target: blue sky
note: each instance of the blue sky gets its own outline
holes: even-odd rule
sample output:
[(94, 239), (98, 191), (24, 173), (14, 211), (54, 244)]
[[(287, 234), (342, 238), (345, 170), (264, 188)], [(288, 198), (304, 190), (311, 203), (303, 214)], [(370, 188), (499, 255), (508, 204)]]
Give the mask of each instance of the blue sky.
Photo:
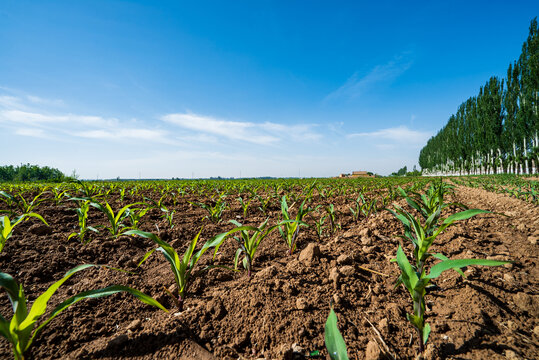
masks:
[(0, 3), (0, 130), (2, 134), (3, 164), (29, 163), (56, 167), (68, 174), (75, 170), (83, 178), (151, 178), (233, 176), (286, 176), (323, 177), (356, 170), (367, 170), (386, 175), (406, 165), (410, 168), (417, 163), (419, 150), (467, 97), (474, 95), (490, 76), (504, 76), (509, 64), (519, 56), (531, 19), (539, 14), (539, 1), (426, 1), (422, 2), (358, 1), (43, 1), (5, 0)]

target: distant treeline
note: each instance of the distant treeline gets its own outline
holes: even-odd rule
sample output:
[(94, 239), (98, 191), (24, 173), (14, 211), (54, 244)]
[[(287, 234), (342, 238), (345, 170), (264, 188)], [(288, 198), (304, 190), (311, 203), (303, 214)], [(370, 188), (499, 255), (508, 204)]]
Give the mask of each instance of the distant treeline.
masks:
[(36, 165), (22, 164), (18, 166), (9, 165), (5, 166), (0, 166), (0, 181), (41, 181), (39, 180), (48, 181), (63, 181), (68, 179), (60, 170), (46, 166), (42, 167)]
[(460, 105), (456, 113), (449, 118), (448, 122), (435, 136), (430, 139), (420, 153), (419, 164), (423, 169), (423, 174), (480, 174), (503, 173), (535, 173), (539, 164), (539, 36), (537, 18), (531, 21), (527, 41), (523, 43), (521, 55), (518, 60), (509, 65), (506, 78), (491, 77), (479, 91), (479, 95), (471, 97)]
[(414, 164), (413, 171), (409, 172), (407, 169), (407, 166), (405, 166), (397, 171), (392, 173), (388, 176), (420, 176), (422, 175), (421, 171), (419, 171), (417, 170), (415, 165)]

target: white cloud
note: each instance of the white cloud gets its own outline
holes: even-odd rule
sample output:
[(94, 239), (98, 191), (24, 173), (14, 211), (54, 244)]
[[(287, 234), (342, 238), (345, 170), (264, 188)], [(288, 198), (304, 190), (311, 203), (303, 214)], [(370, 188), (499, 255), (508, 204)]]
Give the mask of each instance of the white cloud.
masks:
[(357, 71), (349, 77), (345, 83), (337, 89), (332, 92), (325, 97), (324, 101), (328, 101), (340, 98), (356, 98), (360, 96), (377, 84), (392, 81), (410, 68), (413, 62), (408, 51), (395, 57), (387, 63), (375, 66), (372, 70), (362, 77)]
[(29, 111), (15, 110), (2, 110), (0, 113), (0, 121), (18, 124), (36, 125), (43, 124), (60, 124), (67, 123), (71, 125), (87, 125), (96, 127), (101, 126), (108, 127), (113, 126), (117, 126), (119, 121), (113, 118), (107, 119), (97, 116), (76, 115), (74, 114), (53, 115), (49, 114)]
[(398, 127), (389, 128), (371, 132), (354, 133), (347, 135), (348, 138), (363, 137), (368, 138), (389, 140), (395, 142), (407, 143), (414, 144), (423, 144), (433, 135), (429, 132), (427, 132), (412, 130), (405, 126), (400, 126)]
[[(8, 96), (0, 96), (0, 123), (14, 129), (14, 133), (18, 135), (45, 138), (50, 138), (47, 133), (54, 134), (56, 140), (66, 139), (76, 137), (89, 139), (114, 141), (121, 140), (142, 140), (170, 144), (175, 143), (168, 136), (168, 132), (158, 129), (150, 129), (144, 126), (133, 126), (138, 122), (134, 121), (127, 122), (113, 118), (106, 118), (99, 116), (74, 114), (70, 113), (64, 114), (50, 113), (42, 108), (49, 103), (38, 97), (27, 96), (24, 98)], [(38, 104), (41, 108), (37, 109), (28, 107), (28, 102), (32, 102), (34, 107)]]
[(232, 140), (239, 140), (264, 145), (269, 145), (277, 143), (283, 140), (292, 139), (295, 141), (304, 141), (321, 139), (321, 135), (312, 131), (313, 125), (286, 125), (269, 122), (259, 123), (224, 120), (208, 116), (199, 115), (191, 113), (177, 113), (166, 115), (162, 117), (163, 121), (176, 125), (184, 129), (193, 131), (202, 134), (207, 134)]
[(64, 106), (65, 104), (63, 100), (57, 99), (48, 99), (36, 96), (31, 95), (27, 95), (26, 98), (31, 102), (35, 104), (39, 104), (53, 106)]
[(94, 139), (105, 139), (109, 140), (120, 139), (129, 139), (148, 140), (162, 142), (166, 142), (166, 132), (158, 130), (138, 129), (125, 129), (103, 130), (95, 130), (80, 132), (73, 133), (73, 135), (80, 137)]
[(0, 107), (7, 108), (15, 108), (20, 109), (18, 108), (23, 108), (24, 106), (19, 98), (14, 96), (4, 95), (0, 95)]
[(38, 138), (48, 138), (47, 134), (46, 133), (43, 129), (33, 128), (21, 128), (15, 130), (15, 134), (23, 136), (35, 137)]

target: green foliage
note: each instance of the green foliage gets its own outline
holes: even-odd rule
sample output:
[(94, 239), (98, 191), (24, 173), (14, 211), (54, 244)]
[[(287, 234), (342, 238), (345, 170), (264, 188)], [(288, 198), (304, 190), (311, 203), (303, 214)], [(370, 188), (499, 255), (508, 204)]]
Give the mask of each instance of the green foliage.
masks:
[[(203, 248), (215, 248), (214, 253), (215, 255), (223, 242), (233, 234), (239, 232), (239, 236), (235, 236), (233, 237), (239, 245), (234, 258), (234, 269), (236, 269), (241, 255), (243, 254), (243, 258), (242, 262), (244, 267), (248, 272), (248, 277), (252, 276), (251, 275), (253, 261), (257, 250), (260, 244), (278, 225), (267, 227), (268, 219), (267, 219), (257, 227), (248, 226), (244, 226), (240, 223), (234, 220), (229, 221), (236, 226), (234, 229), (216, 236), (206, 243)], [(253, 234), (249, 234), (250, 230)]]
[(139, 205), (142, 203), (135, 203), (129, 204), (123, 207), (115, 214), (108, 202), (100, 203), (96, 201), (90, 201), (90, 205), (96, 208), (105, 214), (110, 223), (110, 227), (105, 227), (110, 233), (113, 237), (117, 237), (131, 228), (125, 226), (122, 222), (129, 215), (128, 210), (131, 206)]
[[(407, 318), (417, 331), (420, 341), (420, 354), (424, 349), (424, 345), (427, 341), (431, 329), (429, 324), (424, 322), (426, 288), (431, 280), (437, 277), (446, 270), (453, 269), (464, 276), (460, 268), (472, 265), (495, 266), (507, 263), (502, 261), (475, 259), (466, 259), (450, 260), (442, 254), (434, 254), (429, 251), (437, 237), (448, 227), (458, 221), (468, 219), (474, 216), (488, 211), (477, 209), (470, 209), (456, 213), (442, 220), (441, 211), (450, 205), (443, 202), (443, 195), (450, 190), (442, 182), (429, 188), (426, 195), (419, 195), (421, 201), (417, 201), (407, 195), (405, 191), (400, 189), (408, 204), (419, 213), (421, 217), (417, 217), (395, 204), (395, 211), (389, 210), (404, 226), (404, 233), (401, 237), (410, 241), (413, 246), (412, 256), (413, 264), (411, 264), (400, 245), (398, 246), (396, 259), (401, 272), (397, 285), (403, 284), (409, 292), (413, 301), (413, 314), (407, 314)], [(426, 270), (427, 260), (432, 257), (442, 261), (431, 267), (429, 275)]]
[(539, 31), (536, 17), (530, 23), (528, 39), (523, 43), (521, 54), (518, 59), (509, 65), (506, 78), (490, 77), (475, 96), (471, 96), (459, 106), (456, 113), (450, 116), (445, 126), (420, 150), (419, 165), (429, 173), (460, 174), (525, 173), (533, 172), (532, 159), (535, 164), (535, 172), (539, 163), (539, 154), (536, 150), (539, 146), (539, 99), (538, 95), (539, 89)]
[(202, 255), (209, 247), (204, 247), (199, 251), (195, 253), (194, 252), (196, 245), (202, 231), (202, 228), (197, 235), (193, 239), (190, 243), (182, 258), (178, 254), (174, 248), (169, 244), (161, 239), (155, 234), (138, 230), (130, 230), (125, 232), (125, 235), (137, 235), (151, 240), (159, 246), (158, 248), (148, 251), (138, 265), (139, 266), (156, 250), (162, 253), (165, 258), (169, 263), (172, 271), (174, 275), (175, 281), (178, 287), (178, 297), (177, 299), (171, 294), (179, 310), (182, 311), (187, 288), (187, 286), (193, 274), (192, 272), (198, 261)]
[(346, 345), (337, 325), (337, 317), (332, 307), (331, 309), (325, 325), (325, 342), (327, 350), (329, 355), (332, 360), (348, 360), (347, 350)]
[(68, 271), (63, 278), (53, 284), (42, 294), (35, 300), (29, 311), (27, 307), (27, 300), (22, 286), (17, 283), (15, 279), (6, 273), (0, 272), (0, 287), (4, 288), (12, 305), (14, 315), (11, 320), (7, 320), (0, 314), (0, 335), (7, 339), (12, 345), (13, 353), (16, 360), (20, 360), (24, 359), (24, 354), (29, 348), (40, 331), (54, 318), (71, 305), (86, 298), (97, 298), (114, 294), (120, 292), (126, 292), (131, 294), (143, 302), (161, 309), (167, 311), (159, 302), (137, 290), (125, 286), (115, 285), (102, 289), (86, 291), (78, 294), (69, 298), (57, 306), (55, 308), (40, 325), (36, 326), (41, 317), (45, 314), (48, 303), (51, 298), (60, 286), (76, 273), (80, 271), (97, 265), (85, 264), (76, 267)]
[(90, 200), (80, 200), (79, 207), (75, 209), (78, 217), (79, 231), (71, 233), (68, 237), (68, 240), (75, 236), (78, 236), (80, 243), (87, 244), (90, 240), (85, 241), (85, 236), (88, 231), (97, 232), (99, 231), (95, 228), (87, 225), (88, 213), (90, 206)]
[(337, 228), (341, 229), (341, 225), (337, 222), (337, 213), (335, 209), (333, 204), (330, 204), (325, 207), (327, 214), (328, 217), (330, 221), (330, 231), (333, 235)]
[(213, 204), (209, 203), (208, 204), (197, 202), (189, 202), (193, 205), (198, 206), (202, 208), (208, 212), (208, 215), (204, 218), (208, 218), (211, 221), (218, 224), (221, 220), (223, 211), (227, 208), (227, 204), (225, 200), (226, 196), (221, 194)]
[(309, 207), (305, 208), (305, 199), (301, 204), (296, 215), (295, 219), (291, 219), (290, 210), (286, 201), (286, 196), (283, 196), (281, 200), (281, 209), (283, 221), (279, 222), (279, 228), (278, 228), (282, 238), (284, 239), (287, 245), (289, 250), (290, 256), (296, 248), (297, 239), (299, 234), (300, 226), (304, 226), (308, 227), (309, 225), (302, 220), (304, 216), (314, 210)]
[(69, 180), (60, 170), (46, 166), (42, 167), (36, 165), (22, 164), (14, 167), (13, 165), (0, 166), (0, 181), (44, 181), (59, 182)]

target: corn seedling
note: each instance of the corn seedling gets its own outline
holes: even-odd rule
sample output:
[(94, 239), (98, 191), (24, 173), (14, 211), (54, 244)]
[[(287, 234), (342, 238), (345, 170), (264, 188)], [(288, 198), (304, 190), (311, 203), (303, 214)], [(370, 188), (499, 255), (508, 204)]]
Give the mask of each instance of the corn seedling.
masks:
[(213, 205), (209, 204), (202, 203), (196, 202), (188, 202), (193, 205), (198, 206), (202, 208), (208, 212), (208, 215), (204, 218), (208, 218), (211, 222), (218, 223), (221, 221), (221, 217), (223, 212), (226, 208), (227, 204), (225, 200), (225, 195), (220, 195)]
[(273, 197), (269, 197), (263, 198), (260, 196), (258, 196), (258, 198), (260, 202), (259, 210), (265, 215), (267, 215), (267, 209), (271, 202), (272, 198)]
[(14, 228), (23, 221), (26, 217), (34, 217), (42, 221), (46, 225), (48, 226), (47, 222), (43, 218), (42, 216), (36, 213), (27, 213), (22, 215), (15, 218), (13, 224), (10, 220), (8, 216), (4, 216), (0, 217), (0, 253), (3, 249), (7, 240), (12, 236)]
[(242, 208), (243, 216), (244, 220), (247, 216), (248, 210), (250, 204), (252, 200), (253, 199), (247, 200), (249, 201), (244, 201), (242, 197), (238, 197), (237, 199), (239, 202)]
[(68, 237), (68, 240), (77, 235), (81, 243), (86, 244), (91, 240), (84, 241), (85, 236), (88, 231), (98, 232), (98, 230), (93, 227), (87, 225), (88, 213), (90, 206), (90, 201), (86, 200), (79, 203), (79, 208), (75, 209), (78, 217), (79, 231), (71, 233)]
[(9, 193), (8, 193), (5, 191), (0, 191), (0, 200), (4, 201), (6, 204), (10, 209), (14, 207), (16, 204), (16, 200), (14, 196)]
[(80, 186), (79, 190), (82, 194), (84, 198), (92, 199), (96, 199), (100, 197), (103, 197), (105, 195), (100, 191), (101, 189), (95, 184), (94, 184), (87, 182), (83, 182), (77, 179), (76, 183)]
[(151, 209), (149, 208), (130, 208), (125, 212), (127, 212), (131, 226), (128, 228), (133, 229), (138, 229), (140, 221), (145, 214)]
[(300, 226), (304, 226), (308, 227), (309, 225), (302, 221), (303, 217), (307, 214), (313, 210), (309, 206), (306, 210), (304, 207), (305, 199), (301, 204), (297, 214), (295, 220), (291, 220), (289, 212), (289, 208), (286, 201), (286, 196), (283, 196), (281, 200), (281, 208), (283, 219), (279, 224), (279, 231), (282, 237), (285, 241), (288, 247), (290, 256), (296, 248), (297, 239), (299, 234)]
[(151, 240), (159, 246), (158, 248), (148, 251), (138, 265), (139, 266), (156, 250), (161, 252), (170, 265), (178, 288), (178, 298), (165, 288), (167, 293), (172, 297), (177, 306), (179, 311), (183, 311), (183, 305), (186, 294), (187, 286), (193, 274), (193, 270), (201, 256), (210, 247), (204, 247), (196, 253), (193, 253), (202, 230), (202, 228), (197, 235), (193, 239), (181, 259), (175, 249), (169, 244), (161, 239), (155, 234), (138, 230), (132, 230), (125, 232), (125, 235), (137, 235)]
[(375, 214), (377, 210), (376, 205), (377, 200), (374, 198), (369, 201), (363, 203), (360, 208), (361, 212), (365, 218), (368, 218), (371, 213), (372, 215), (373, 211)]
[(171, 229), (174, 228), (173, 218), (175, 211), (176, 210), (171, 210), (173, 211), (169, 211), (165, 212), (163, 216), (164, 216), (167, 221), (169, 226)]
[(330, 221), (330, 231), (333, 235), (337, 228), (341, 229), (341, 225), (337, 222), (337, 214), (336, 212), (333, 204), (329, 204), (329, 205), (325, 207), (328, 217)]
[(160, 198), (158, 202), (156, 202), (152, 199), (148, 198), (145, 198), (145, 200), (150, 202), (150, 208), (153, 208), (160, 209), (162, 213), (161, 218), (166, 219), (168, 224), (171, 229), (174, 227), (173, 220), (175, 210), (170, 211), (164, 204), (164, 201), (165, 197), (169, 194), (165, 194)]
[(63, 189), (55, 187), (56, 188), (52, 188), (51, 191), (53, 196), (53, 200), (56, 205), (60, 205), (61, 202), (64, 198), (69, 197), (68, 192), (67, 194), (67, 189)]
[(6, 338), (11, 344), (15, 360), (23, 360), (25, 352), (29, 349), (36, 337), (45, 326), (65, 309), (79, 301), (88, 298), (97, 298), (106, 296), (121, 292), (128, 292), (143, 302), (161, 309), (167, 311), (161, 304), (149, 296), (137, 290), (125, 286), (115, 285), (96, 290), (85, 291), (69, 298), (57, 306), (46, 318), (40, 325), (36, 326), (40, 318), (45, 314), (48, 303), (50, 299), (61, 285), (77, 272), (97, 265), (86, 264), (73, 268), (66, 273), (63, 278), (53, 284), (42, 294), (35, 300), (29, 311), (27, 307), (27, 300), (22, 285), (18, 284), (14, 278), (8, 274), (0, 272), (0, 287), (4, 288), (12, 305), (14, 315), (11, 320), (7, 320), (0, 314), (0, 335)]
[(327, 217), (327, 215), (323, 215), (325, 216), (321, 216), (318, 220), (315, 220), (315, 229), (318, 236), (319, 241), (320, 241), (324, 230), (326, 227), (325, 225), (324, 227), (324, 222)]
[[(444, 205), (442, 201), (438, 201), (435, 209), (426, 220), (424, 224), (404, 209), (396, 206), (396, 212), (390, 211), (404, 224), (405, 232), (402, 237), (411, 241), (413, 245), (413, 265), (409, 262), (400, 245), (397, 250), (397, 262), (401, 272), (397, 285), (403, 284), (409, 292), (413, 301), (413, 314), (407, 314), (407, 319), (417, 331), (420, 345), (420, 354), (422, 354), (430, 332), (430, 325), (424, 321), (426, 288), (429, 284), (430, 280), (438, 277), (443, 272), (450, 269), (456, 270), (459, 274), (464, 275), (460, 269), (472, 265), (496, 266), (508, 263), (503, 261), (476, 259), (466, 259), (450, 260), (442, 254), (431, 254), (429, 249), (437, 237), (448, 227), (457, 221), (467, 219), (481, 213), (488, 213), (488, 211), (477, 209), (471, 209), (454, 214), (446, 218), (439, 225), (440, 213)], [(429, 275), (426, 271), (426, 261), (431, 257), (438, 258), (440, 262), (431, 267)]]
[(354, 199), (354, 207), (350, 207), (349, 209), (352, 214), (353, 219), (356, 223), (358, 221), (361, 213), (361, 205), (365, 202), (364, 198), (362, 194), (361, 193), (355, 201)]
[[(260, 244), (278, 225), (276, 225), (266, 228), (269, 219), (266, 219), (259, 227), (245, 226), (234, 220), (229, 221), (237, 227), (225, 233), (219, 234), (205, 244), (204, 247), (215, 247), (214, 256), (223, 242), (234, 233), (240, 232), (239, 236), (235, 236), (233, 237), (237, 242), (239, 246), (235, 254), (234, 261), (234, 269), (236, 269), (241, 255), (243, 254), (243, 258), (242, 262), (245, 269), (247, 269), (249, 278), (251, 275), (253, 261), (257, 250)], [(249, 231), (252, 231), (252, 235), (249, 235)]]
[(337, 317), (332, 307), (331, 309), (325, 325), (325, 344), (329, 355), (332, 360), (348, 360), (347, 350), (345, 342), (338, 328), (337, 323)]
[(15, 200), (17, 201), (17, 205), (22, 213), (23, 214), (32, 213), (37, 206), (42, 202), (46, 200), (47, 199), (40, 199), (40, 197), (47, 191), (43, 190), (37, 195), (29, 202), (20, 194), (18, 195), (19, 199)]
[(103, 204), (91, 200), (90, 205), (96, 208), (105, 214), (110, 223), (110, 227), (103, 227), (108, 230), (113, 237), (117, 237), (129, 229), (122, 222), (128, 215), (127, 210), (132, 206), (136, 205), (140, 205), (142, 203), (135, 203), (127, 205), (122, 208), (115, 214), (113, 210), (107, 201)]

